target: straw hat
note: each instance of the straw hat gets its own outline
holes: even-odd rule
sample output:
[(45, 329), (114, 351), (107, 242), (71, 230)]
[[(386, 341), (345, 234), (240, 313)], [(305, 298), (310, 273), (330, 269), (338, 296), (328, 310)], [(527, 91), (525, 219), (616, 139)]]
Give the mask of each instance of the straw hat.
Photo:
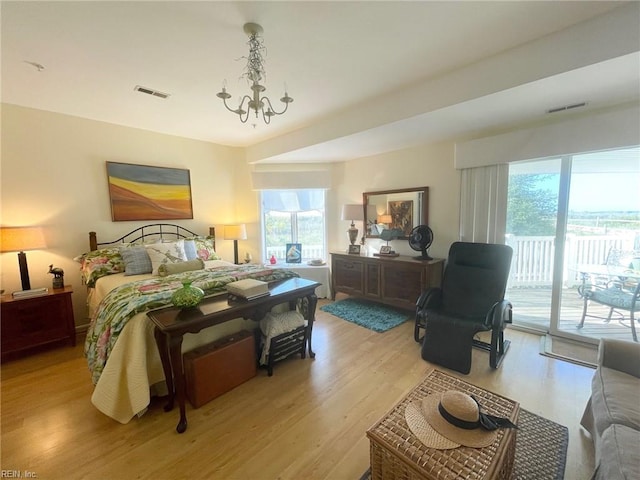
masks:
[[(480, 414), (479, 405), (471, 396), (458, 391), (447, 391), (447, 392), (429, 395), (420, 401), (408, 403), (405, 412), (405, 418), (410, 429), (425, 446), (438, 449), (449, 449), (464, 446), (479, 448), (490, 446), (497, 438), (497, 430), (489, 431), (479, 426)], [(469, 422), (468, 428), (462, 428), (450, 422)], [(448, 416), (450, 420), (445, 419), (443, 414)], [(471, 427), (475, 423), (477, 427)]]

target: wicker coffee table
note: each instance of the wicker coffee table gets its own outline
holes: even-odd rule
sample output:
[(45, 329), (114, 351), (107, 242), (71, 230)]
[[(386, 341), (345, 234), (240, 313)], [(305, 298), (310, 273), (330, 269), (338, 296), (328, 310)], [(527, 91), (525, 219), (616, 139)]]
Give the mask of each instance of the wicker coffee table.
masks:
[(496, 441), (490, 446), (483, 448), (460, 447), (455, 449), (439, 450), (426, 447), (412, 433), (405, 420), (405, 408), (409, 402), (420, 399), (430, 394), (453, 390), (461, 391), (475, 396), (488, 413), (508, 418), (517, 425), (519, 410), (519, 403), (493, 393), (437, 370), (432, 370), (423, 381), (410, 392), (379, 421), (366, 432), (370, 442), (371, 480), (427, 479), (432, 480), (457, 479), (510, 479), (513, 466), (517, 429), (499, 429)]

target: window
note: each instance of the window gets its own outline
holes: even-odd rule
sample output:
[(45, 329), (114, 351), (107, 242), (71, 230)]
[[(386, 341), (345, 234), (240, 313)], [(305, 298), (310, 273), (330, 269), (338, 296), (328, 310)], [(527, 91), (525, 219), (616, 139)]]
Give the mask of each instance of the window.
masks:
[(267, 261), (273, 254), (280, 263), (285, 261), (286, 245), (292, 243), (301, 244), (302, 262), (317, 258), (326, 259), (325, 202), (325, 191), (321, 189), (305, 189), (303, 190), (264, 190), (261, 194), (262, 236), (262, 250)]

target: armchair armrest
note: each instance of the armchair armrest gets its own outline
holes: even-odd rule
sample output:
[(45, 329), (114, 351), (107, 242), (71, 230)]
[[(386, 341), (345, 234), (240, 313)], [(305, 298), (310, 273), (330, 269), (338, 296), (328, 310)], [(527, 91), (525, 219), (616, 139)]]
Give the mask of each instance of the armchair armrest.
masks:
[(635, 342), (611, 339), (600, 339), (598, 354), (598, 365), (617, 370), (635, 377), (640, 378), (640, 343)]
[(502, 301), (495, 303), (487, 315), (485, 322), (487, 328), (497, 327), (498, 328), (502, 328), (505, 323), (512, 323), (512, 304), (507, 300), (502, 300)]
[(437, 308), (441, 305), (442, 297), (442, 292), (441, 288), (435, 287), (424, 290), (416, 302), (417, 310), (421, 310)]

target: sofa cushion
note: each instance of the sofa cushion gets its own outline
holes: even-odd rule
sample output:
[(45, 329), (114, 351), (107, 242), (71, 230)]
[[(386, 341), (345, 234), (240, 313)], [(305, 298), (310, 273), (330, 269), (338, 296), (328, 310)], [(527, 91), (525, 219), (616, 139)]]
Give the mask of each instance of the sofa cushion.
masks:
[(611, 424), (620, 424), (640, 431), (640, 403), (638, 399), (639, 379), (631, 375), (605, 367), (600, 367), (595, 372), (592, 383), (592, 407), (594, 415), (595, 430), (597, 435), (601, 435)]
[(640, 431), (621, 425), (612, 425), (604, 431), (600, 442), (599, 455), (599, 465), (596, 472), (595, 478), (598, 480), (630, 480), (640, 478), (640, 462), (638, 459), (638, 447), (640, 444)]

